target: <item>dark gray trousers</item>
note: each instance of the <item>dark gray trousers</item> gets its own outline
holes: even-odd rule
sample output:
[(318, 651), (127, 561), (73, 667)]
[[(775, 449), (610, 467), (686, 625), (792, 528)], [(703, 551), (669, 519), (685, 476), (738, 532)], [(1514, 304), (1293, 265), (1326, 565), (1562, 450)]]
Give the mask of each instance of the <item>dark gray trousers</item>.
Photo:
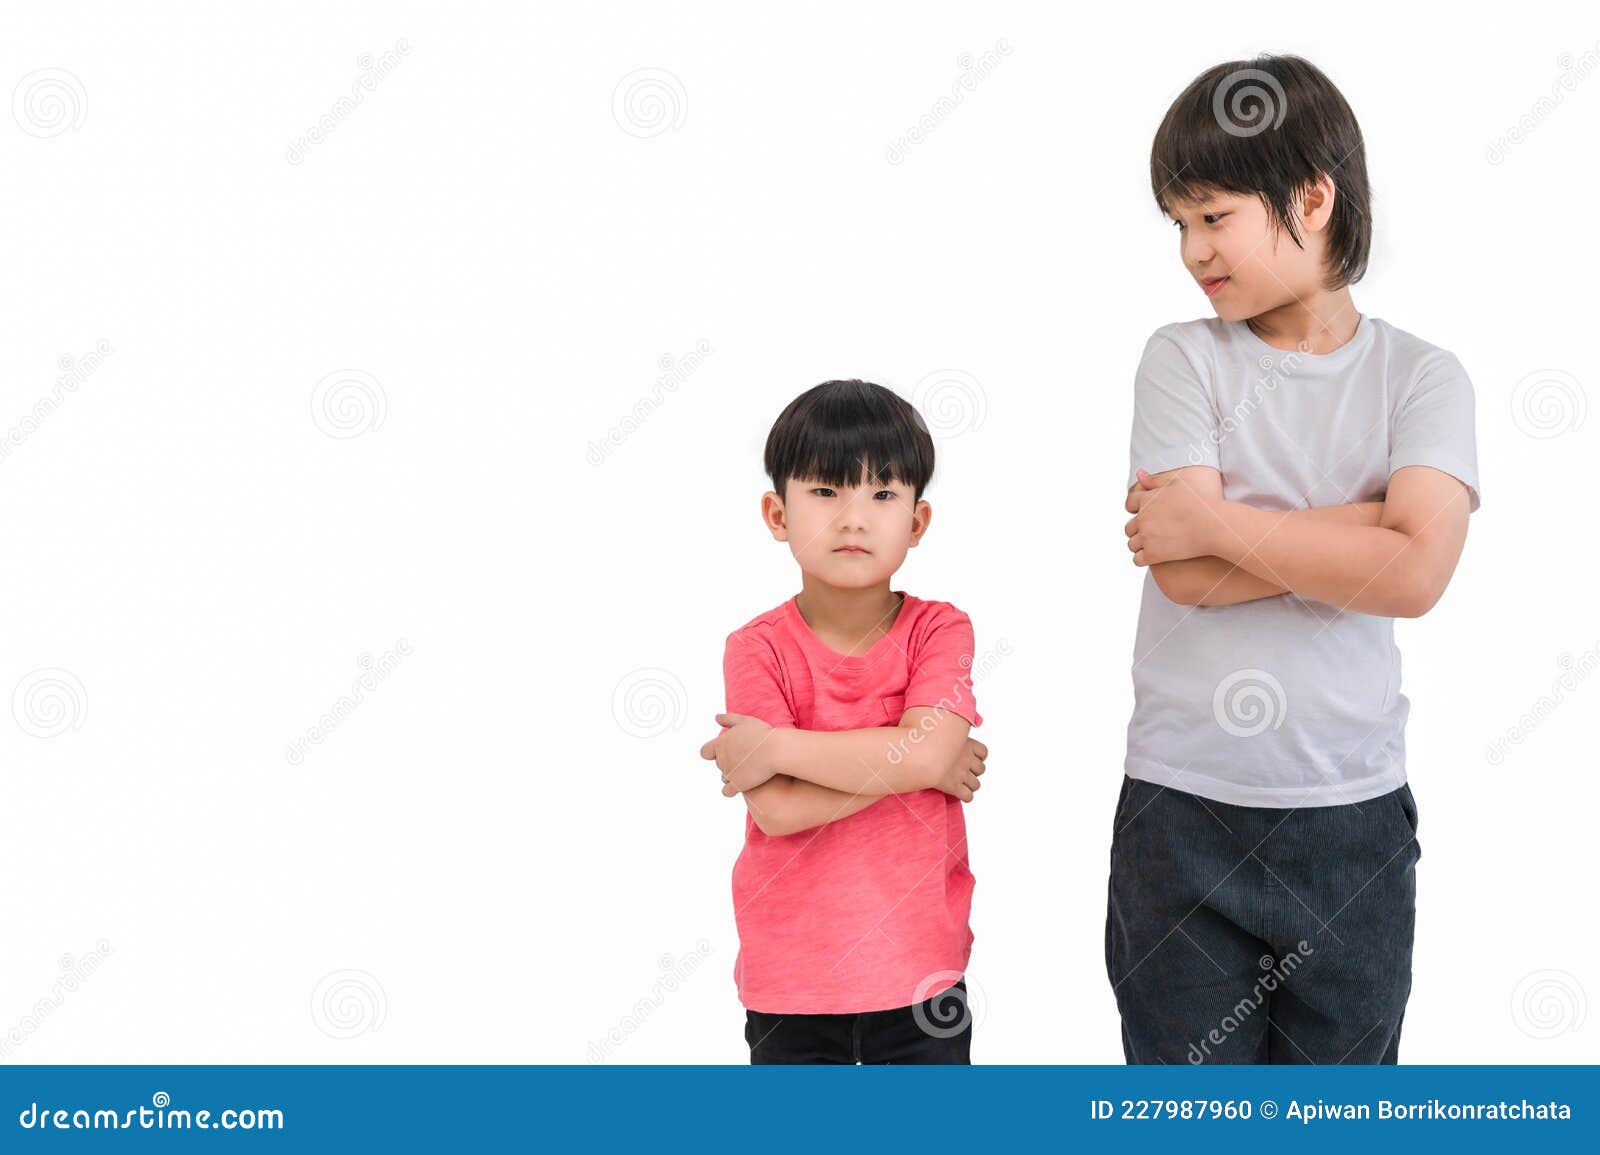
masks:
[(1233, 806), (1125, 776), (1116, 814), (1110, 859), (1106, 945), (1107, 969), (1121, 1015), (1124, 1052), (1129, 1063), (1395, 1063), (1411, 978), (1418, 843), (1416, 805), (1408, 784), (1384, 796), (1353, 804), (1291, 809)]

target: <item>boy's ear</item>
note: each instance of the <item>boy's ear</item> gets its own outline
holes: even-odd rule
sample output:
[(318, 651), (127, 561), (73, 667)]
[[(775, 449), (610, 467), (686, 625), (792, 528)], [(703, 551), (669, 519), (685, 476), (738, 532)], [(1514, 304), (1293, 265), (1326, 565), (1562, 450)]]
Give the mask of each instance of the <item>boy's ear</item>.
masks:
[(913, 548), (919, 544), (921, 538), (926, 531), (931, 520), (931, 505), (925, 500), (919, 500), (914, 508), (910, 545)]
[(1331, 218), (1336, 197), (1339, 195), (1331, 176), (1320, 173), (1316, 180), (1306, 186), (1301, 195), (1300, 213), (1307, 232), (1319, 232), (1326, 228)]
[(761, 507), (763, 521), (776, 541), (788, 541), (785, 509), (782, 498), (775, 491), (767, 491), (762, 498)]

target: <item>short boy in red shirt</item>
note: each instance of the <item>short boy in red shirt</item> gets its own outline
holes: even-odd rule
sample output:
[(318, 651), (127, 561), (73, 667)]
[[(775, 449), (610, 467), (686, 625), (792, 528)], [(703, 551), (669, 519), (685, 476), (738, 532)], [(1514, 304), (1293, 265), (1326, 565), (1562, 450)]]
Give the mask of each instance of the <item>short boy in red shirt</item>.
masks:
[(988, 750), (968, 732), (981, 723), (970, 681), (975, 639), (969, 618), (954, 606), (890, 589), (892, 577), (928, 529), (932, 509), (922, 496), (935, 467), (933, 442), (914, 407), (883, 386), (853, 380), (825, 382), (796, 398), (779, 417), (766, 440), (765, 466), (775, 488), (762, 497), (762, 518), (775, 540), (787, 542), (802, 572), (802, 591), (728, 635), (724, 663), (727, 713), (716, 716), (724, 730), (700, 751), (721, 768), (724, 795), (743, 794), (747, 806), (745, 842), (732, 876), (740, 947), (734, 969), (753, 1063), (969, 1063), (972, 1026), (964, 977), (973, 938), (968, 922), (974, 880), (968, 864), (962, 803), (973, 800)]

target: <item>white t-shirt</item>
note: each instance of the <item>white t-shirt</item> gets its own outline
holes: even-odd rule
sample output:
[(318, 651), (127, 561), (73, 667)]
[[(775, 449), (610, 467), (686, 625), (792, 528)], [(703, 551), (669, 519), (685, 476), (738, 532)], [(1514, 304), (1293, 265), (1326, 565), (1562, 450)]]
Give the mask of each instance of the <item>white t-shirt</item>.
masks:
[[(1359, 802), (1392, 791), (1405, 782), (1404, 728), (1410, 705), (1400, 689), (1401, 663), (1391, 620), (1285, 594), (1230, 606), (1184, 606), (1170, 602), (1146, 573), (1133, 664), (1136, 705), (1128, 727), (1127, 775), (1228, 803), (1264, 807), (1308, 807)], [(1211, 318), (1163, 326), (1149, 340), (1137, 373), (1128, 485), (1134, 485), (1138, 467), (1156, 473), (1190, 464), (1220, 469), (1225, 499), (1273, 511), (1383, 500), (1393, 471), (1419, 464), (1449, 473), (1470, 487), (1470, 509), (1479, 508), (1472, 383), (1456, 357), (1377, 318), (1362, 316), (1350, 341), (1323, 355), (1275, 349), (1244, 323)]]

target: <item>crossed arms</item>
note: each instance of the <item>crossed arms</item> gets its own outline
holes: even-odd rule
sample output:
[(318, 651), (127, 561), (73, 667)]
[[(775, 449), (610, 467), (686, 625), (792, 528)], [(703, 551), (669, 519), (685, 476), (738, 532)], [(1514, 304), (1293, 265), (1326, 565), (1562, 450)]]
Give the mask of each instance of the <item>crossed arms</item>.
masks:
[(1452, 475), (1426, 466), (1406, 466), (1392, 473), (1384, 501), (1289, 511), (1268, 511), (1222, 499), (1222, 473), (1208, 466), (1190, 466), (1151, 476), (1141, 470), (1124, 508), (1135, 515), (1124, 527), (1135, 565), (1150, 566), (1157, 585), (1169, 599), (1182, 605), (1229, 605), (1292, 592), (1304, 598), (1376, 616), (1419, 617), (1435, 605), (1451, 579), (1464, 545), (1470, 505), (1467, 486)]
[(716, 720), (726, 729), (700, 749), (702, 758), (716, 761), (722, 773), (724, 796), (743, 793), (748, 810), (762, 831), (769, 835), (787, 835), (843, 819), (891, 795), (934, 788), (969, 803), (979, 786), (988, 748), (969, 736), (970, 724), (961, 715), (943, 707), (916, 706), (905, 711), (898, 726), (839, 731), (811, 731), (788, 727), (773, 727), (756, 718), (738, 714), (718, 714)]

